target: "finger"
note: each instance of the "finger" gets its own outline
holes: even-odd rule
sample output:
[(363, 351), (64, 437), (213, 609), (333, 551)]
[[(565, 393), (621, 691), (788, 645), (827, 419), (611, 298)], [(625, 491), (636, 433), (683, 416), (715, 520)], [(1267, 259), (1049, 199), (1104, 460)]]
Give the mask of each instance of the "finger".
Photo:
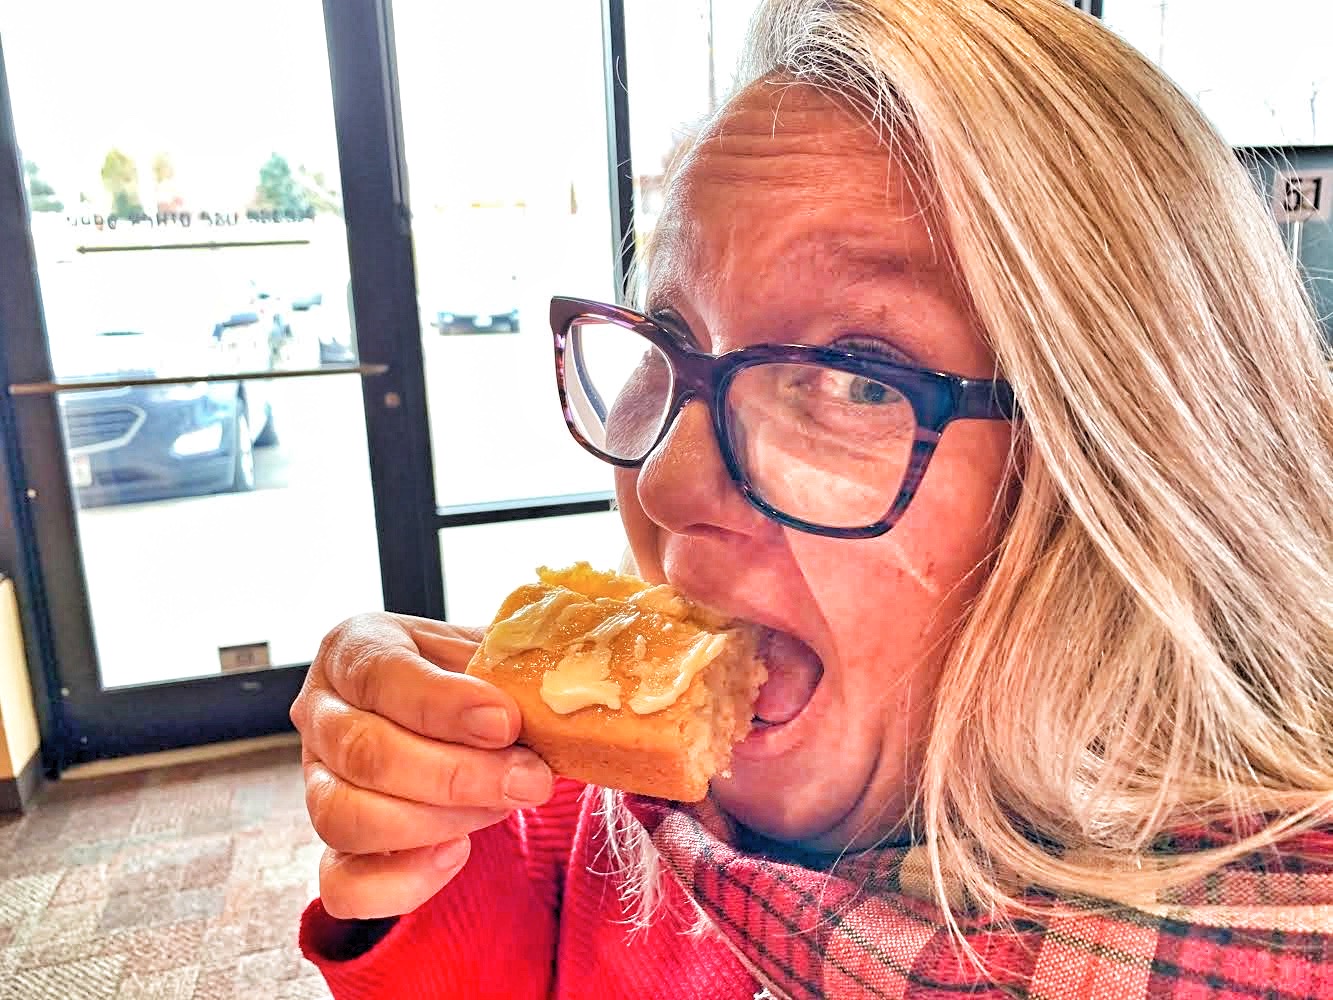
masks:
[(317, 694), (303, 746), (308, 755), (346, 782), (393, 797), (437, 806), (506, 808), (535, 805), (549, 798), (553, 779), (548, 767), (535, 753), (525, 748), (485, 749), (428, 739), (382, 717), (353, 708), (335, 697)]
[(329, 684), (351, 706), (387, 718), (424, 737), (485, 747), (508, 746), (518, 735), (521, 718), (515, 699), (483, 679), (444, 670), (415, 652), (405, 634), (391, 621), (364, 622), (326, 653), (320, 663)]
[(319, 880), (321, 901), (327, 913), (338, 919), (370, 919), (402, 915), (413, 911), (429, 900), (461, 870), (470, 853), (470, 841), (465, 837), (436, 845), (385, 854), (362, 855), (344, 854), (327, 848), (320, 862)]
[(447, 669), (464, 670), (485, 634), (483, 629), (456, 625), (431, 619), (400, 614), (390, 616), (403, 627), (421, 655)]
[(305, 763), (307, 809), (316, 832), (325, 844), (341, 852), (362, 854), (411, 849), (448, 841), (494, 824), (513, 810), (466, 807), (443, 807), (400, 799), (342, 781), (317, 760)]

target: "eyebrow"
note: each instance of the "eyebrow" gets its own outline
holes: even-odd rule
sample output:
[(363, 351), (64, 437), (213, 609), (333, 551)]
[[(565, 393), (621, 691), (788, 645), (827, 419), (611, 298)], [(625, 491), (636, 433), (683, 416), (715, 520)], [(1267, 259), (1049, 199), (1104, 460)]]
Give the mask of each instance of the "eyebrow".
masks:
[(851, 274), (853, 278), (862, 280), (916, 278), (934, 274), (935, 269), (896, 248), (890, 248), (846, 241), (829, 243), (825, 248), (813, 248), (806, 252), (813, 258), (833, 257), (842, 267), (838, 274)]
[[(871, 232), (860, 233), (843, 229), (820, 229), (804, 234), (783, 251), (784, 262), (793, 267), (811, 267), (833, 261), (838, 265), (831, 270), (818, 268), (828, 279), (846, 285), (857, 285), (868, 282), (912, 280), (917, 289), (939, 297), (947, 295), (940, 283), (943, 271), (937, 255), (927, 261), (919, 251), (888, 244)], [(651, 309), (657, 300), (677, 298), (683, 290), (673, 279), (655, 280), (652, 260), (662, 254), (689, 259), (692, 255), (693, 245), (686, 227), (670, 226), (654, 231), (645, 261), (648, 271), (648, 304)]]

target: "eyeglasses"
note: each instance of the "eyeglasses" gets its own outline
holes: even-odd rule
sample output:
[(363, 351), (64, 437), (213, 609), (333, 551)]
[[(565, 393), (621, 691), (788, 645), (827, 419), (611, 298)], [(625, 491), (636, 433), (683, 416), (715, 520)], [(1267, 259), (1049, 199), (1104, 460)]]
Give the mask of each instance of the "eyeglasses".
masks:
[(598, 458), (620, 467), (638, 467), (646, 460), (688, 401), (698, 399), (709, 408), (718, 445), (729, 474), (746, 500), (770, 518), (798, 530), (839, 538), (874, 537), (888, 532), (905, 512), (920, 484), (945, 426), (959, 419), (1012, 420), (1017, 410), (1011, 387), (1004, 381), (971, 379), (908, 366), (837, 347), (761, 344), (714, 356), (692, 347), (680, 331), (627, 308), (580, 299), (555, 296), (550, 303), (557, 381), (566, 424), (577, 441)]

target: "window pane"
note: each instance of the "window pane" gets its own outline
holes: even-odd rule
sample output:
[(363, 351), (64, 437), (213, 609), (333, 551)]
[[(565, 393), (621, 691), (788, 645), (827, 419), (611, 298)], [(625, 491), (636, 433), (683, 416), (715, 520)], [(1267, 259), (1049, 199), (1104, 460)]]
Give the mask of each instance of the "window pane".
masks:
[(1235, 146), (1333, 144), (1333, 61), (1329, 57), (1329, 39), (1333, 37), (1333, 5), (1324, 0), (1294, 0), (1280, 5), (1257, 3), (1220, 3), (1216, 0), (1104, 0), (1104, 22), (1166, 71), (1200, 106), (1228, 142)]
[(548, 300), (556, 293), (603, 299), (615, 295), (599, 0), (541, 5), (518, 0), (461, 4), (424, 0), (394, 0), (394, 21), (428, 394), (438, 501), (446, 505), (610, 489), (610, 470), (579, 448), (564, 427), (556, 395)]
[(662, 208), (662, 177), (677, 148), (695, 131), (701, 121), (727, 97), (734, 85), (738, 59), (750, 18), (758, 4), (756, 0), (683, 0), (677, 3), (626, 3), (625, 17), (632, 157), (635, 173), (636, 237), (641, 248)]
[[(346, 249), (323, 18), (319, 4), (251, 0), (191, 5), (187, 32), (175, 0), (132, 0), (114, 5), (48, 0), (40, 4), (0, 4), (0, 16), (18, 140), (21, 145), (53, 374), (62, 381), (197, 377), (185, 384), (113, 386), (58, 395), (66, 453), (29, 456), (32, 462), (68, 462), (103, 687), (116, 687), (309, 661), (330, 624), (351, 613), (383, 607), (360, 381), (343, 373), (296, 379), (239, 381), (228, 376), (352, 361)], [(338, 571), (327, 571), (331, 545), (337, 549)], [(165, 42), (153, 30), (172, 27)]]
[[(178, 476), (134, 494), (129, 476), (172, 460), (166, 448), (160, 456), (150, 451), (152, 429), (171, 414), (194, 408), (195, 400), (170, 400), (171, 389), (108, 390), (64, 395), (61, 408), (67, 441), (96, 429), (121, 409), (141, 404), (149, 417), (125, 447), (104, 452), (70, 449), (72, 463), (90, 462), (91, 487), (79, 489), (78, 526), (104, 688), (158, 682), (227, 670), (310, 662), (326, 630), (345, 617), (383, 607), (359, 377), (353, 375), (282, 380), (267, 387), (263, 412), (271, 414), (273, 440), (261, 436), (253, 451), (253, 485), (237, 485), (234, 452), (210, 463), (221, 480), (192, 482)], [(204, 391), (233, 422), (236, 417), (237, 382), (213, 382)], [(184, 433), (176, 441), (217, 426), (223, 452), (234, 447), (232, 426), (221, 420)], [(121, 493), (103, 485), (115, 476), (124, 480)], [(251, 407), (259, 411), (256, 383), (249, 383)], [(330, 550), (336, 549), (336, 568), (330, 568)], [(122, 502), (140, 494), (154, 499)]]
[(462, 625), (488, 625), (505, 597), (520, 584), (536, 581), (535, 569), (539, 566), (561, 567), (583, 560), (602, 570), (618, 570), (627, 547), (619, 516), (615, 511), (444, 529), (439, 535), (444, 565), (448, 619)]

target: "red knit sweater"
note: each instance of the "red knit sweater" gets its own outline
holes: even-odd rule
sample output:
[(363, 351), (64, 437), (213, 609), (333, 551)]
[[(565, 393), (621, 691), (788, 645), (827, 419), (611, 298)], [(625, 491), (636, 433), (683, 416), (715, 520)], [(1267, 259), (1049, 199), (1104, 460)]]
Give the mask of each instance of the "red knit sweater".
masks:
[[(349, 925), (328, 916), (316, 899), (302, 919), (301, 944), (304, 954), (320, 968), (336, 1000), (398, 998), (462, 1000), (544, 998), (567, 1000), (668, 997), (672, 1000), (752, 1000), (760, 986), (720, 938), (688, 936), (681, 921), (666, 918), (641, 931), (632, 932), (607, 850), (606, 829), (592, 796), (582, 796), (583, 785), (561, 779), (552, 800), (540, 808), (515, 812), (505, 821), (473, 835), (470, 858), (459, 875), (429, 902), (399, 920), (383, 939), (363, 955), (343, 962), (331, 959), (347, 936)], [(683, 893), (674, 880), (666, 879), (669, 911), (687, 912)]]

